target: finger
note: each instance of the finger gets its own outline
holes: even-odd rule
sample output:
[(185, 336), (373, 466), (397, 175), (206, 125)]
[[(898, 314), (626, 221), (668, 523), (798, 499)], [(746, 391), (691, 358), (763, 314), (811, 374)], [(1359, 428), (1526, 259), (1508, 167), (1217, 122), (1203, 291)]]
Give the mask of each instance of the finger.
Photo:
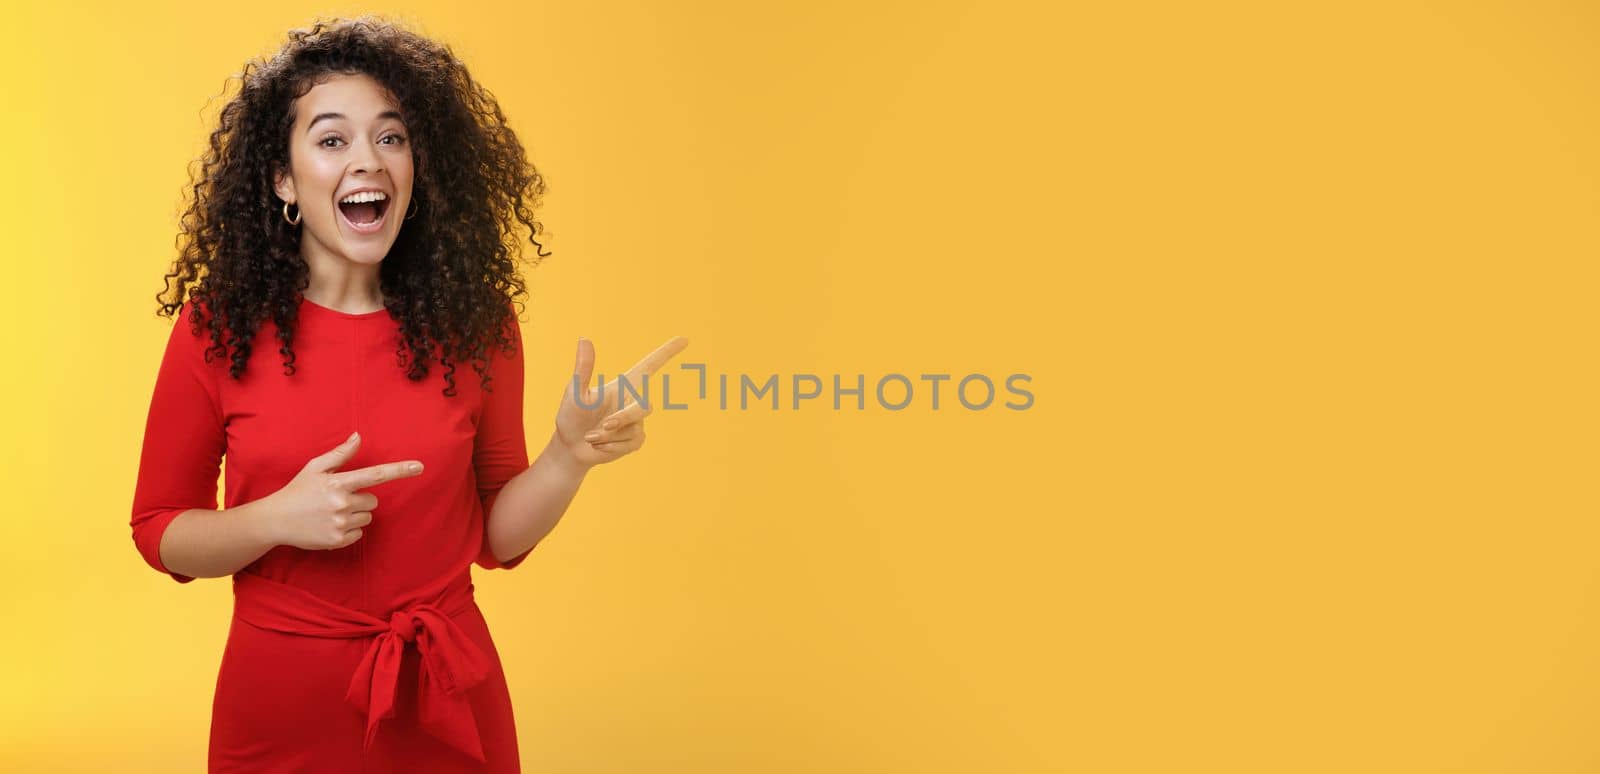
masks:
[(602, 451), (613, 451), (624, 449), (636, 448), (643, 443), (645, 435), (642, 423), (628, 426), (617, 433), (615, 437), (591, 442), (591, 446)]
[(358, 541), (363, 536), (363, 530), (359, 528), (348, 531), (345, 534), (345, 541), (337, 547), (346, 547)]
[(422, 464), (418, 461), (395, 462), (376, 465), (345, 472), (333, 474), (334, 485), (352, 491), (366, 488), (395, 479), (417, 476), (422, 473)]
[(372, 519), (372, 514), (368, 511), (362, 511), (351, 514), (345, 523), (345, 529), (356, 529), (361, 528), (371, 523)]
[(601, 431), (613, 431), (623, 428), (641, 421), (654, 410), (636, 401), (606, 417), (601, 423), (600, 427)]
[(591, 444), (596, 450), (613, 454), (625, 454), (636, 450), (642, 446), (644, 436), (640, 435), (628, 439), (610, 442)]
[(645, 376), (656, 372), (680, 352), (687, 347), (688, 339), (682, 336), (674, 336), (642, 359), (624, 374), (630, 384), (642, 386)]
[(368, 492), (362, 491), (357, 491), (350, 495), (348, 501), (348, 508), (352, 511), (374, 511), (378, 504), (378, 498), (374, 495)]
[(313, 458), (307, 463), (304, 469), (319, 472), (326, 472), (335, 470), (347, 462), (354, 455), (360, 444), (359, 434), (354, 432), (346, 440), (331, 450)]
[(574, 368), (574, 378), (579, 390), (578, 394), (583, 397), (585, 403), (590, 403), (590, 383), (592, 379), (595, 357), (593, 345), (588, 339), (580, 337), (577, 346), (577, 353)]
[(643, 431), (642, 421), (625, 425), (612, 430), (592, 430), (584, 436), (585, 440), (591, 443), (606, 443), (631, 439)]

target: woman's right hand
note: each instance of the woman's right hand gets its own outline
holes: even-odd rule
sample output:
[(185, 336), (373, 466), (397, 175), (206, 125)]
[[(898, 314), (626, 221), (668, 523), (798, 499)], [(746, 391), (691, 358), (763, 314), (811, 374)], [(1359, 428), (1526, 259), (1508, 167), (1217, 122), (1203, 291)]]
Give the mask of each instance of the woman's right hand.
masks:
[(348, 440), (333, 449), (310, 460), (290, 482), (267, 498), (271, 538), (275, 545), (289, 545), (308, 550), (329, 550), (343, 548), (361, 539), (364, 526), (371, 522), (373, 509), (379, 504), (376, 496), (359, 490), (392, 480), (420, 475), (423, 469), (420, 461), (412, 460), (380, 464), (348, 471), (338, 471), (355, 453), (360, 443), (359, 435), (354, 432)]

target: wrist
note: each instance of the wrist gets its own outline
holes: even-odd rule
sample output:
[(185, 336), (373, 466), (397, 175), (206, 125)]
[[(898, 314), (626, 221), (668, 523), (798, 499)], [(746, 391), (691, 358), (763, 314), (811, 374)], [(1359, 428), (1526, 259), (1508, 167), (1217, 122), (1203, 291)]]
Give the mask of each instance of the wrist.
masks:
[(231, 509), (236, 517), (242, 520), (253, 540), (267, 550), (275, 547), (282, 542), (276, 532), (277, 521), (273, 514), (271, 495), (246, 503)]
[(546, 460), (559, 471), (572, 478), (577, 479), (583, 478), (592, 466), (579, 458), (572, 448), (562, 441), (559, 431), (553, 431), (540, 458)]

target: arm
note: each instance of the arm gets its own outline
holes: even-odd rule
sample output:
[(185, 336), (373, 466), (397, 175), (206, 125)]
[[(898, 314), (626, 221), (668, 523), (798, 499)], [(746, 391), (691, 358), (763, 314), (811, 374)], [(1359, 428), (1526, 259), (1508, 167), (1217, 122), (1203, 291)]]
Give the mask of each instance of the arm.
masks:
[(254, 562), (277, 544), (268, 537), (266, 518), (259, 500), (229, 509), (190, 509), (180, 513), (170, 521), (160, 541), (159, 559), (165, 570), (177, 577), (224, 577), (232, 575)]
[(254, 503), (217, 511), (217, 481), (226, 441), (218, 390), (218, 369), (204, 360), (209, 340), (203, 332), (196, 337), (186, 316), (192, 305), (186, 304), (179, 310), (159, 369), (147, 419), (130, 524), (135, 545), (147, 563), (182, 584), (199, 577), (223, 577), (240, 570), (272, 547), (261, 530), (263, 520)]
[(589, 467), (576, 461), (553, 432), (550, 439), (534, 464), (510, 480), (495, 499), (486, 527), (486, 538), (494, 557), (511, 557), (517, 560), (539, 542), (559, 523), (583, 481)]
[(554, 528), (574, 496), (586, 469), (561, 454), (563, 447), (558, 443), (547, 444), (531, 467), (528, 462), (523, 418), (524, 360), (520, 326), (512, 319), (514, 349), (512, 353), (492, 352), (490, 390), (486, 394), (474, 444), (474, 466), (483, 508), (483, 539), (477, 563), (488, 569), (512, 569), (521, 563), (537, 543)]
[(516, 385), (511, 394), (487, 399), (484, 421), (479, 424), (479, 439), (488, 439), (476, 459), (498, 460), (487, 466), (490, 473), (486, 478), (480, 465), (480, 487), (488, 480), (494, 491), (484, 491), (484, 543), (478, 562), (486, 567), (514, 567), (560, 521), (590, 467), (618, 459), (640, 448), (644, 441), (643, 420), (650, 408), (636, 400), (621, 409), (618, 382), (624, 377), (632, 384), (646, 384), (649, 376), (687, 346), (687, 338), (673, 337), (620, 377), (599, 390), (590, 387), (594, 362), (593, 344), (580, 337), (574, 371), (557, 414), (554, 431), (533, 467), (528, 467), (522, 432), (522, 361), (519, 329), (515, 357), (506, 367), (506, 378)]

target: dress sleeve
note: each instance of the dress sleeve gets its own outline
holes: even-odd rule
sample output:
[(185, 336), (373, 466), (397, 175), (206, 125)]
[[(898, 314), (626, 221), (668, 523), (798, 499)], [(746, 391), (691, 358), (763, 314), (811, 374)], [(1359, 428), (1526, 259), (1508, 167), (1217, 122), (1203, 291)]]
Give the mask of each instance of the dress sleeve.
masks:
[(217, 509), (217, 479), (226, 444), (215, 369), (205, 362), (204, 353), (210, 342), (207, 334), (192, 335), (188, 302), (179, 311), (159, 368), (149, 409), (132, 507), (131, 527), (134, 544), (148, 564), (183, 584), (195, 579), (167, 569), (160, 555), (161, 540), (169, 524), (181, 513), (190, 509)]
[(477, 564), (487, 569), (513, 569), (533, 551), (532, 547), (502, 564), (495, 557), (489, 546), (487, 525), (495, 501), (506, 483), (529, 467), (523, 420), (524, 358), (520, 325), (512, 318), (514, 352), (508, 354), (492, 345), (490, 355), (490, 390), (484, 394), (484, 405), (475, 437), (473, 461), (483, 512), (482, 523), (484, 527)]

